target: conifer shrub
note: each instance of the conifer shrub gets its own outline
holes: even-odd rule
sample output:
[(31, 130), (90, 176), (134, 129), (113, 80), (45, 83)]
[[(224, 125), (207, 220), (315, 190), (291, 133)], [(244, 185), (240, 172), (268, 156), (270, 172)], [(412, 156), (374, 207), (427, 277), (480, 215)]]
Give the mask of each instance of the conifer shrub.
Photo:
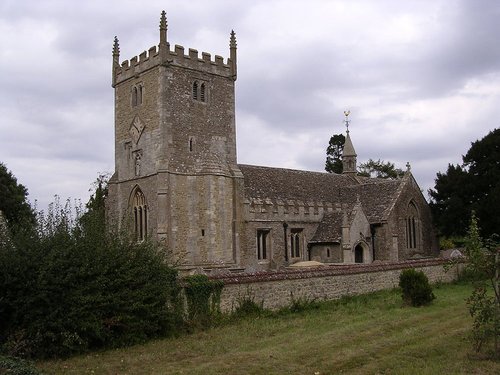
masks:
[(163, 257), (154, 244), (147, 241), (140, 243), (130, 240), (125, 234), (113, 233), (105, 230), (102, 212), (88, 212), (82, 217), (73, 218), (70, 209), (56, 205), (47, 215), (38, 218), (36, 228), (19, 230), (0, 246), (0, 351), (5, 354), (26, 357), (61, 357), (96, 349), (130, 345), (153, 337), (166, 335), (173, 332), (181, 319), (178, 314), (179, 290), (176, 271), (167, 266)]
[(406, 304), (417, 307), (430, 304), (435, 299), (435, 295), (433, 293), (427, 277), (422, 271), (417, 271), (414, 269), (406, 269), (401, 272), (399, 280), (399, 286), (402, 290), (402, 299)]

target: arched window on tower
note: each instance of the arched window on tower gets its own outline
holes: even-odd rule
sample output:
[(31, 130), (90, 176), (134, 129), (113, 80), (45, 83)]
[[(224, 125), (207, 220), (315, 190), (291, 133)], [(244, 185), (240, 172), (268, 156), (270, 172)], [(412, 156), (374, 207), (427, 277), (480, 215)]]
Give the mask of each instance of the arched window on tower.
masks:
[(145, 196), (139, 188), (136, 188), (133, 198), (133, 213), (134, 233), (135, 237), (138, 242), (143, 241), (147, 236), (148, 227), (148, 223), (147, 206)]
[(407, 213), (405, 220), (405, 227), (406, 245), (407, 249), (416, 249), (419, 247), (420, 235), (420, 223), (418, 211), (414, 203), (410, 202), (408, 206)]
[(200, 87), (200, 100), (203, 102), (205, 102), (205, 83), (202, 83)]
[(138, 92), (138, 99), (137, 101), (138, 105), (142, 105), (143, 99), (143, 85), (141, 85), (143, 84), (139, 85)]
[(194, 100), (198, 100), (198, 83), (196, 80), (193, 84), (192, 91), (192, 97)]
[(132, 105), (133, 107), (137, 106), (138, 102), (138, 90), (136, 86), (135, 85), (132, 89)]

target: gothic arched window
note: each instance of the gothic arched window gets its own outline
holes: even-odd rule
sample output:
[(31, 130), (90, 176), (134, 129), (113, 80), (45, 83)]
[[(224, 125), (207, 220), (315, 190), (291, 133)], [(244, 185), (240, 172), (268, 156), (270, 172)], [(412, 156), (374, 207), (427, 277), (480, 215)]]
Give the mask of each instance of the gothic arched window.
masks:
[(196, 80), (193, 84), (192, 91), (192, 97), (194, 100), (198, 100), (198, 83)]
[(200, 100), (203, 102), (205, 102), (205, 83), (202, 83), (200, 87)]
[(137, 241), (142, 241), (146, 238), (148, 229), (147, 207), (146, 200), (145, 196), (139, 188), (136, 188), (133, 198), (133, 213), (134, 231), (135, 237)]
[(135, 85), (132, 89), (132, 105), (133, 107), (137, 106), (138, 102), (138, 90), (136, 86)]
[(407, 213), (405, 220), (405, 225), (406, 247), (409, 249), (414, 249), (418, 248), (420, 237), (420, 223), (418, 211), (414, 203), (410, 202), (408, 206)]

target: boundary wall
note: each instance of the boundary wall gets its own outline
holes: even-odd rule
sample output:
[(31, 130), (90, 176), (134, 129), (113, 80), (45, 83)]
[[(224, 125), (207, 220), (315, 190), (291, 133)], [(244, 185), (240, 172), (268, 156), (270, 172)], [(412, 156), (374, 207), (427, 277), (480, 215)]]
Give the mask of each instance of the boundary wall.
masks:
[(325, 266), (313, 269), (293, 270), (247, 274), (212, 276), (211, 279), (221, 280), (225, 283), (221, 297), (221, 312), (230, 312), (238, 306), (238, 302), (246, 298), (250, 298), (267, 309), (275, 310), (290, 304), (292, 299), (305, 298), (311, 300), (330, 300), (337, 299), (343, 296), (363, 294), (398, 287), (400, 274), (403, 269), (413, 268), (424, 272), (431, 283), (442, 282), (451, 282), (457, 279), (463, 264), (454, 265), (449, 271), (445, 272), (444, 267), (450, 261), (443, 259), (427, 259), (392, 263), (384, 263), (364, 265), (345, 265)]

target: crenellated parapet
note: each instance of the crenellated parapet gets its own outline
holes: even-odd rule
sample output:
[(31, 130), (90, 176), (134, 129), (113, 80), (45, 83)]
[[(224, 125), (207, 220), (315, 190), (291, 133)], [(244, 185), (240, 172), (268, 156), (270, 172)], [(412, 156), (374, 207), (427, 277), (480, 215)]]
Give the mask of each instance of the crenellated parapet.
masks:
[(180, 67), (208, 73), (229, 78), (236, 80), (236, 39), (234, 31), (231, 31), (230, 40), (230, 57), (225, 60), (222, 56), (216, 55), (212, 58), (211, 54), (206, 52), (202, 52), (201, 57), (196, 49), (189, 48), (186, 53), (185, 48), (180, 45), (174, 45), (173, 50), (167, 40), (167, 26), (165, 13), (163, 10), (160, 21), (160, 42), (158, 46), (154, 46), (129, 60), (119, 62), (119, 56), (118, 41), (115, 36), (113, 52), (113, 87), (117, 84), (127, 80), (152, 68), (160, 65), (169, 66)]
[(311, 201), (273, 199), (249, 198), (247, 197), (244, 202), (244, 216), (247, 221), (301, 221), (308, 222), (306, 221), (316, 222), (320, 221), (325, 213), (332, 212), (341, 212), (353, 208), (347, 204), (335, 203), (309, 200)]

